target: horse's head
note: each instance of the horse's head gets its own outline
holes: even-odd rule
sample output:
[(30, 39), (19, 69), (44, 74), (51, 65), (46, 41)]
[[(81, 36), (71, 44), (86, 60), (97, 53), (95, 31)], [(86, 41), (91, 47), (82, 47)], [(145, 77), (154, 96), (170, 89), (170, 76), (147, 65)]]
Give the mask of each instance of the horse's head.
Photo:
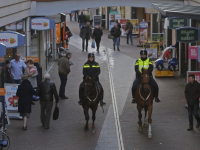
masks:
[(86, 97), (92, 94), (95, 88), (95, 83), (94, 79), (90, 78), (85, 78), (84, 81), (85, 85), (84, 83), (84, 96), (86, 96)]
[(141, 75), (142, 79), (142, 82), (141, 80), (142, 84), (142, 88), (146, 91), (144, 92), (149, 92), (150, 88), (150, 75), (148, 69), (143, 69), (142, 67), (142, 77)]

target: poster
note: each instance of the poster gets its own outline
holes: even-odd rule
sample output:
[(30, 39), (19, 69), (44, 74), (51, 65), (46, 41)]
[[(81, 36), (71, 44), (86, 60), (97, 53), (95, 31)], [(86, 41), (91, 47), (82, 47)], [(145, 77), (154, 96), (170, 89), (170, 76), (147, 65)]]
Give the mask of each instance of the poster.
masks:
[(11, 111), (15, 110), (13, 111), (18, 111), (18, 106), (17, 108), (18, 104), (17, 106), (18, 100), (17, 102), (18, 98), (17, 99), (16, 94), (18, 87), (19, 84), (9, 84), (5, 83), (4, 85), (5, 91), (6, 89), (5, 100), (7, 105), (7, 109), (8, 111), (13, 110)]
[[(133, 26), (133, 29), (132, 34), (139, 34), (138, 19), (129, 19)], [(122, 36), (126, 36), (127, 34), (125, 28), (126, 30), (126, 27), (127, 19), (121, 19), (120, 21), (122, 34), (120, 35)]]
[(164, 44), (165, 39), (164, 38), (164, 33), (152, 33), (152, 41), (155, 41), (160, 42), (160, 46), (163, 46)]
[(95, 28), (98, 24), (101, 28), (101, 23), (102, 25), (101, 21), (102, 23), (101, 19), (102, 20), (100, 15), (94, 15), (93, 21), (94, 19), (93, 24), (93, 25)]
[(189, 56), (188, 54), (189, 59), (198, 59), (198, 47), (196, 46), (189, 46)]
[(144, 28), (140, 28), (140, 34), (139, 39), (140, 43), (142, 43), (148, 41), (148, 29), (146, 28), (142, 29)]
[(114, 25), (115, 24), (115, 20), (120, 20), (121, 18), (121, 14), (109, 14), (109, 30), (111, 30), (111, 29)]
[(148, 53), (149, 54), (150, 54), (149, 58), (153, 58), (157, 59), (158, 57), (158, 44), (150, 44), (149, 48), (146, 48), (146, 49)]
[(187, 83), (189, 83), (189, 76), (190, 74), (194, 74), (195, 76), (195, 80), (200, 83), (200, 71), (187, 71)]

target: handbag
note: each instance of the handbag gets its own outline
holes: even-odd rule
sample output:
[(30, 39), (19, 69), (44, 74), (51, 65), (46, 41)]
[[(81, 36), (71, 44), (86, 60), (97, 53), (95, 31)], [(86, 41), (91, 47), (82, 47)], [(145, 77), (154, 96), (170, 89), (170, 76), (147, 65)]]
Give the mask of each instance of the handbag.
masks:
[(91, 47), (94, 48), (95, 48), (95, 42), (96, 41), (92, 40)]
[(108, 39), (114, 39), (114, 36), (110, 34), (108, 34)]
[(58, 104), (56, 104), (53, 114), (53, 120), (57, 120), (59, 116), (59, 109), (57, 105)]

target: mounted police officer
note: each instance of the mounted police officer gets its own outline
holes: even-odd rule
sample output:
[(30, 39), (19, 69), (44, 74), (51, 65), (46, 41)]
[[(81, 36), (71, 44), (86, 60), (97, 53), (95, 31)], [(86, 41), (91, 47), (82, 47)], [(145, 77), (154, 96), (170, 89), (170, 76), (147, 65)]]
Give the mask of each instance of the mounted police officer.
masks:
[[(107, 104), (103, 101), (103, 95), (104, 93), (103, 88), (99, 81), (99, 77), (98, 77), (100, 73), (100, 67), (98, 63), (96, 62), (95, 61), (95, 55), (93, 53), (89, 53), (88, 56), (88, 61), (84, 64), (83, 68), (83, 72), (84, 78), (90, 78), (94, 79), (98, 87), (99, 85), (100, 89), (100, 105), (102, 106)], [(84, 81), (80, 84), (79, 91), (79, 99), (80, 99), (78, 103), (81, 105), (83, 104), (83, 97), (84, 85)]]
[(142, 68), (147, 69), (149, 70), (150, 76), (150, 83), (153, 87), (155, 92), (154, 93), (155, 98), (155, 102), (160, 102), (159, 98), (158, 97), (159, 89), (157, 84), (155, 80), (153, 79), (152, 74), (153, 69), (153, 65), (150, 59), (148, 58), (147, 57), (147, 51), (144, 49), (143, 48), (140, 52), (141, 58), (138, 59), (135, 64), (136, 79), (135, 80), (132, 87), (132, 94), (133, 98), (132, 103), (136, 103), (135, 98), (135, 94), (137, 87), (141, 81)]

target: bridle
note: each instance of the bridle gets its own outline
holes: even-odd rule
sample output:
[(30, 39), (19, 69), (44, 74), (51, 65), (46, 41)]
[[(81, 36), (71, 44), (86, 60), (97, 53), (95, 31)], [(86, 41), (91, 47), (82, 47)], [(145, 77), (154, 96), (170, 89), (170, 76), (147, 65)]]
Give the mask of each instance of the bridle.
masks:
[[(150, 82), (144, 82), (140, 84), (139, 93), (141, 98), (145, 101), (147, 101), (151, 94), (151, 89)], [(147, 83), (150, 87), (150, 90), (148, 95), (145, 99), (141, 94), (141, 89), (144, 89), (144, 85), (146, 85)], [(146, 72), (145, 74), (147, 74)]]
[[(88, 95), (87, 98), (87, 99), (92, 102), (96, 101), (97, 98), (99, 93), (98, 92), (97, 85), (95, 85), (96, 92), (97, 92), (96, 96), (92, 101), (89, 97)], [(87, 84), (87, 83), (86, 82), (86, 84)]]

